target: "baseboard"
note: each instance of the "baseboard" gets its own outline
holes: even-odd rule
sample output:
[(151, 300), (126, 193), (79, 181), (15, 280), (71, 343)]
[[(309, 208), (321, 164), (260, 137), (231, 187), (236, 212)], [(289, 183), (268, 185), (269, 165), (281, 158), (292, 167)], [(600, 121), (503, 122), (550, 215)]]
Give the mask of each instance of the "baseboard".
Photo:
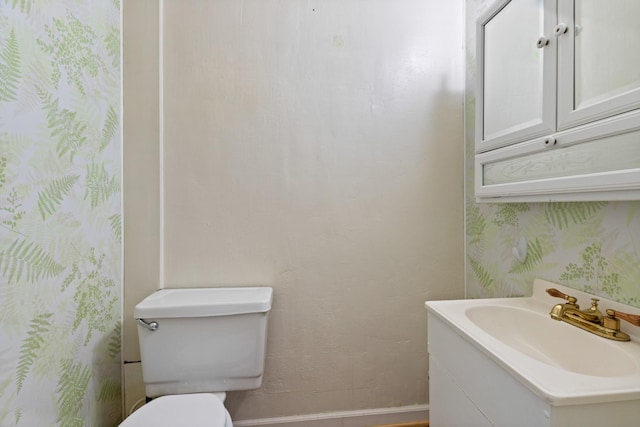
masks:
[(390, 424), (382, 426), (375, 426), (378, 427), (429, 427), (429, 421), (427, 420), (425, 421), (421, 421), (396, 424)]
[(410, 422), (406, 423), (394, 424), (390, 424), (382, 426), (375, 426), (378, 427), (429, 427), (429, 422), (428, 420), (426, 421)]
[(234, 427), (367, 427), (378, 426), (386, 424), (397, 424), (428, 420), (428, 405), (412, 405), (403, 407), (389, 408), (383, 408), (364, 410), (344, 411), (283, 417), (233, 421)]

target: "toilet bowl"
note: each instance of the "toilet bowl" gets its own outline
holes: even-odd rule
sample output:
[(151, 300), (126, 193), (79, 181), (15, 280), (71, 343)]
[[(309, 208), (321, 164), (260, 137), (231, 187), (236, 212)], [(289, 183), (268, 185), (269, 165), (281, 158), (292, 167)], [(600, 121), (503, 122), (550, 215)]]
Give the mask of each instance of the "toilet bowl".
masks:
[(233, 427), (231, 418), (222, 401), (216, 395), (207, 393), (197, 393), (165, 396), (159, 397), (146, 404), (132, 414), (121, 423), (119, 427), (179, 427), (183, 426), (194, 427)]
[(269, 287), (226, 288), (162, 289), (147, 297), (135, 307), (134, 316), (137, 320), (143, 380), (147, 397), (151, 400), (124, 420), (119, 427), (232, 427), (232, 420), (223, 403), (226, 391), (255, 389), (261, 386), (265, 361), (267, 321), (273, 298), (273, 290)]

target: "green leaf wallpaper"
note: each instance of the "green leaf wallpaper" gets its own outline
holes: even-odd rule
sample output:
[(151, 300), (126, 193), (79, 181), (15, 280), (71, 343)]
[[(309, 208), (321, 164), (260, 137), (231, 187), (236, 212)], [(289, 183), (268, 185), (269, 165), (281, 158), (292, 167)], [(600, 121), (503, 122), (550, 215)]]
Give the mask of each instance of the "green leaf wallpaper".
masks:
[(120, 2), (115, 0), (58, 0), (54, 1), (0, 0), (0, 426), (115, 426), (121, 421), (120, 336), (122, 269), (121, 171)]
[[(466, 164), (466, 284), (468, 298), (515, 296), (530, 294), (533, 280), (540, 278), (640, 307), (640, 202), (544, 203), (476, 204), (474, 199), (473, 166), (474, 138), (476, 54), (475, 25), (477, 19), (495, 0), (466, 0), (465, 41), (466, 47), (465, 142)], [(511, 250), (522, 235), (528, 240), (528, 256), (524, 264), (517, 261)]]

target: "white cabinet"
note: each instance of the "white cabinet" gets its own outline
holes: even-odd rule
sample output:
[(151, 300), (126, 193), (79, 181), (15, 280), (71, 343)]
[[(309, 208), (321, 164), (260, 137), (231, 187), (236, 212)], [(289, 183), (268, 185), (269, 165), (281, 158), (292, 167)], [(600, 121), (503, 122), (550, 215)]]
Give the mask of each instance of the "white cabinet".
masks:
[(431, 425), (442, 427), (474, 427), (478, 426), (523, 427), (555, 427), (563, 424), (551, 424), (551, 405), (545, 402), (484, 354), (482, 350), (467, 340), (439, 317), (430, 312), (428, 316), (429, 384), (429, 416)]
[(429, 384), (429, 412), (430, 424), (437, 427), (597, 427), (609, 425), (618, 427), (638, 425), (638, 404), (636, 400), (618, 401), (605, 399), (601, 402), (556, 406), (547, 402), (543, 396), (539, 396), (515, 377), (513, 372), (501, 367), (488, 352), (438, 315), (429, 310), (428, 317)]
[(477, 31), (478, 53), (478, 78), (476, 102), (476, 196), (479, 201), (518, 201), (640, 199), (640, 24), (640, 2), (636, 0), (618, 0), (611, 2), (596, 0), (500, 0), (478, 20)]

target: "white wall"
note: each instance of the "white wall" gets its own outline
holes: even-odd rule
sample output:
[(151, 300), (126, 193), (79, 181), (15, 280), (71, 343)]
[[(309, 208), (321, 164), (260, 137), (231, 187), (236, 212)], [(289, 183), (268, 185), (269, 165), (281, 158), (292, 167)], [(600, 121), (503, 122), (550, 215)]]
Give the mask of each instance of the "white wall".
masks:
[[(164, 280), (167, 287), (267, 284), (276, 289), (270, 326), (264, 386), (257, 391), (230, 393), (227, 405), (236, 420), (334, 411), (401, 406), (427, 402), (426, 299), (463, 297), (462, 3), (415, 0), (354, 1), (236, 0), (164, 1), (164, 239)], [(156, 289), (150, 283), (125, 282), (127, 292)], [(135, 340), (125, 345), (125, 357), (136, 357)], [(132, 395), (137, 380), (133, 374), (125, 381)], [(131, 226), (146, 219), (134, 213), (128, 221)], [(133, 87), (131, 97), (145, 96)], [(144, 262), (131, 267), (145, 270)]]

